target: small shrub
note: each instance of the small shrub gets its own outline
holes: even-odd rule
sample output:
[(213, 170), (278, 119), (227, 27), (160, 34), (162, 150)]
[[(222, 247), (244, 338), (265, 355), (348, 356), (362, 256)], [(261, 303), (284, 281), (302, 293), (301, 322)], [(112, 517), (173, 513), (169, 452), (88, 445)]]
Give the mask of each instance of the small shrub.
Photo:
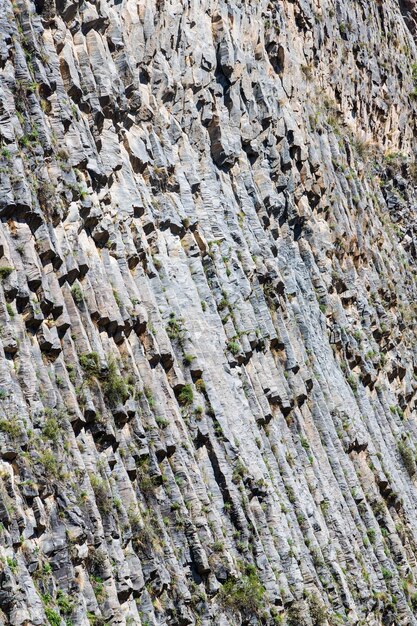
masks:
[(230, 341), (227, 346), (227, 348), (231, 353), (231, 354), (235, 356), (236, 355), (240, 352), (240, 345), (238, 342), (234, 341)]
[(417, 97), (417, 64), (413, 63), (411, 67), (412, 71), (412, 78), (414, 86), (411, 92), (410, 93), (410, 97), (414, 97), (413, 98)]
[(190, 354), (185, 354), (183, 358), (183, 361), (186, 366), (190, 366), (192, 362), (196, 357)]
[(191, 405), (193, 401), (193, 389), (191, 384), (186, 384), (181, 390), (178, 395), (178, 401), (180, 405), (185, 406)]
[(16, 573), (16, 572), (18, 568), (18, 563), (15, 557), (7, 557), (6, 560), (6, 562), (12, 573)]
[(45, 608), (45, 613), (48, 620), (51, 626), (60, 626), (61, 624), (61, 619), (59, 615), (52, 609), (48, 607)]
[(155, 400), (153, 396), (152, 392), (150, 388), (145, 386), (144, 389), (145, 396), (148, 402), (150, 408), (153, 409), (155, 406)]
[(413, 452), (406, 442), (400, 441), (398, 444), (398, 450), (400, 454), (403, 463), (409, 475), (413, 477), (416, 472), (416, 464)]
[[(285, 485), (285, 490), (288, 498), (291, 504), (294, 504), (296, 500), (295, 493), (293, 487), (289, 485)], [(324, 504), (323, 502), (322, 505)]]
[(129, 389), (123, 377), (118, 374), (116, 362), (113, 358), (109, 362), (108, 372), (103, 385), (104, 395), (109, 404), (114, 406), (120, 403), (125, 403), (129, 396)]
[(156, 416), (155, 419), (156, 422), (159, 427), (164, 428), (167, 426), (168, 426), (169, 422), (168, 420), (160, 416)]
[(224, 584), (219, 594), (222, 604), (233, 611), (240, 611), (244, 616), (261, 615), (264, 608), (264, 599), (265, 589), (260, 581), (255, 566), (247, 565), (242, 576), (238, 579), (229, 578)]
[(11, 319), (15, 317), (15, 312), (11, 303), (7, 303), (6, 306), (7, 311)]
[(358, 384), (356, 378), (353, 374), (349, 374), (346, 379), (348, 383), (354, 392), (358, 391), (357, 390)]
[(14, 268), (7, 266), (0, 266), (0, 280), (3, 280), (9, 276), (14, 270)]
[(98, 376), (100, 371), (99, 366), (99, 356), (97, 352), (91, 352), (80, 355), (79, 360), (81, 366), (88, 376)]
[(91, 473), (90, 477), (90, 481), (95, 497), (97, 505), (99, 509), (102, 513), (109, 513), (111, 509), (111, 501), (109, 497), (109, 490), (105, 481), (101, 477)]
[(181, 343), (183, 339), (184, 335), (184, 331), (182, 321), (177, 319), (174, 313), (170, 313), (170, 318), (167, 324), (166, 329), (168, 336), (171, 340), (177, 339)]
[(49, 439), (55, 443), (57, 442), (59, 437), (60, 429), (59, 425), (57, 421), (54, 417), (49, 417), (46, 421), (42, 430), (44, 436)]
[(326, 623), (327, 615), (327, 610), (324, 604), (320, 600), (316, 594), (312, 594), (308, 599), (309, 610), (314, 626), (321, 626)]
[(0, 422), (0, 431), (1, 431), (7, 434), (12, 438), (18, 438), (21, 434), (21, 429), (18, 423), (16, 415), (13, 415), (11, 418), (2, 420)]
[(393, 574), (391, 571), (384, 567), (381, 568), (381, 569), (384, 580), (386, 580), (387, 581), (392, 579), (393, 578)]
[(51, 477), (57, 478), (59, 475), (59, 469), (57, 460), (54, 454), (51, 451), (47, 450), (42, 452), (39, 460), (41, 464), (45, 469), (45, 473)]
[(73, 297), (74, 301), (77, 305), (78, 307), (83, 301), (83, 292), (81, 286), (77, 283), (76, 283), (72, 286), (71, 291), (71, 293)]
[(64, 593), (60, 588), (57, 593), (57, 603), (60, 609), (61, 613), (65, 616), (71, 615), (72, 612), (74, 607), (73, 603), (70, 599), (68, 595)]
[(381, 499), (377, 499), (371, 502), (371, 507), (375, 516), (382, 515), (383, 515), (385, 511), (385, 507), (384, 503)]
[(369, 141), (357, 136), (353, 138), (352, 145), (355, 151), (360, 159), (364, 160), (369, 157), (372, 147)]
[(233, 482), (237, 483), (239, 480), (244, 478), (246, 474), (246, 468), (242, 461), (239, 458), (236, 463), (233, 471), (232, 478)]
[(303, 616), (303, 611), (301, 602), (294, 602), (288, 610), (287, 617), (287, 622), (288, 626), (304, 626), (306, 623), (304, 615)]
[(94, 592), (95, 595), (98, 602), (102, 602), (105, 599), (106, 595), (103, 580), (98, 576), (91, 575), (90, 578)]
[(113, 289), (113, 295), (117, 305), (120, 309), (121, 304), (122, 304), (120, 296), (117, 290)]
[(76, 379), (76, 375), (75, 368), (73, 364), (66, 364), (66, 369), (68, 373), (69, 380), (74, 384)]

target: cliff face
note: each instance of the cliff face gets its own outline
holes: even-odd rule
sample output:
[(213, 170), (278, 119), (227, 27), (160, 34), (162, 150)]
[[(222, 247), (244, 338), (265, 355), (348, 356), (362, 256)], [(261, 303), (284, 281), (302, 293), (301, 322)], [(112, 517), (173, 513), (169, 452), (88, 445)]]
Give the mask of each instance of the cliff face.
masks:
[(138, 625), (147, 626), (329, 625), (417, 625), (416, 377), (416, 136), (417, 58), (413, 37), (416, 3), (402, 0), (117, 0), (82, 2), (75, 0), (2, 0), (0, 15), (0, 473), (0, 624), (68, 626)]

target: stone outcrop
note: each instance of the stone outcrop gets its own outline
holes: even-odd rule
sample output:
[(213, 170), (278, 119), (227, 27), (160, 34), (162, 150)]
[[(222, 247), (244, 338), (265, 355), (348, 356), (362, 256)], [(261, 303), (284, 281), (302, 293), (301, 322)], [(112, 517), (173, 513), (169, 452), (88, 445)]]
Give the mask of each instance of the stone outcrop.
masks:
[(327, 625), (417, 625), (417, 513), (416, 184), (417, 55), (414, 41), (416, 6), (412, 0), (95, 0), (2, 0), (0, 16), (0, 625), (23, 626), (150, 626)]

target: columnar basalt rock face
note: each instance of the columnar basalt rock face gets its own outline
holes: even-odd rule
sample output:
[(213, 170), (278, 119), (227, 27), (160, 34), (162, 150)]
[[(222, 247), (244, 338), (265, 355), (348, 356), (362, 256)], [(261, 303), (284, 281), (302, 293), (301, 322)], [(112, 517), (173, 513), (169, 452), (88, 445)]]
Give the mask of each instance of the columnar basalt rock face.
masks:
[(0, 15), (0, 479), (0, 624), (16, 626), (189, 625), (417, 625), (416, 331), (416, 134), (417, 60), (414, 40), (415, 2), (399, 0), (96, 0), (2, 0)]

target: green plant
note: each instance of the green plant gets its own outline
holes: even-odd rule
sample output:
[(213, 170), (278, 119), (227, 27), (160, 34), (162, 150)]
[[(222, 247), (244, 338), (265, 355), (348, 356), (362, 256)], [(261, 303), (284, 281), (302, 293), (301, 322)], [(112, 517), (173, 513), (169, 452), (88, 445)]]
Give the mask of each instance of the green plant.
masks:
[(354, 392), (358, 391), (357, 390), (358, 384), (356, 378), (353, 374), (350, 373), (347, 377), (346, 379), (348, 383)]
[(161, 269), (162, 265), (162, 264), (159, 258), (155, 256), (152, 256), (153, 261), (155, 269), (157, 270)]
[(21, 429), (18, 423), (16, 415), (12, 415), (9, 419), (5, 419), (0, 421), (0, 430), (6, 433), (12, 438), (18, 438), (22, 433)]
[(191, 384), (186, 384), (181, 390), (178, 395), (178, 401), (180, 405), (185, 406), (191, 405), (193, 401), (193, 389)]
[(31, 142), (29, 136), (24, 134), (25, 135), (20, 136), (18, 139), (19, 146), (23, 148), (24, 147), (29, 147)]
[(169, 425), (169, 420), (166, 419), (160, 416), (156, 416), (155, 419), (156, 422), (159, 427), (164, 428)]
[(306, 623), (303, 613), (301, 601), (297, 601), (299, 602), (295, 602), (289, 607), (287, 615), (287, 622), (288, 626), (304, 626)]
[(385, 507), (384, 503), (382, 499), (377, 499), (371, 502), (371, 507), (375, 515), (383, 515), (385, 511)]
[(61, 613), (65, 616), (71, 615), (72, 611), (73, 611), (74, 605), (67, 594), (66, 594), (60, 589), (58, 589), (57, 596), (57, 603), (60, 609)]
[(400, 441), (398, 444), (398, 450), (400, 454), (403, 463), (409, 475), (412, 476), (416, 473), (416, 464), (413, 452), (406, 442)]
[(198, 392), (203, 393), (206, 389), (206, 387), (204, 382), (201, 378), (196, 381), (195, 386)]
[(224, 543), (221, 541), (215, 541), (212, 546), (214, 552), (222, 552), (224, 549)]
[(42, 429), (43, 435), (55, 443), (57, 442), (59, 437), (60, 429), (59, 425), (55, 417), (49, 417), (46, 421)]
[(236, 483), (246, 475), (246, 468), (242, 461), (238, 459), (235, 465), (232, 476), (232, 480)]
[(321, 626), (326, 623), (327, 615), (327, 610), (324, 604), (320, 600), (316, 594), (312, 594), (308, 599), (309, 610), (314, 626)]
[(18, 568), (18, 563), (15, 557), (7, 557), (6, 560), (6, 562), (12, 573), (16, 573), (16, 572)]
[(192, 362), (196, 357), (193, 355), (189, 354), (185, 354), (183, 358), (183, 361), (186, 366), (190, 366)]
[[(293, 487), (289, 485), (285, 485), (285, 490), (288, 498), (291, 504), (294, 504), (296, 500), (295, 493)], [(321, 503), (322, 508), (323, 508), (324, 501), (323, 503)]]
[(393, 574), (391, 571), (384, 567), (381, 568), (382, 574), (383, 576), (386, 581), (390, 580), (393, 578)]
[(111, 501), (109, 495), (109, 490), (107, 485), (105, 481), (99, 476), (95, 474), (90, 474), (90, 481), (95, 497), (97, 505), (99, 509), (102, 513), (109, 513), (111, 509)]
[(94, 593), (98, 602), (102, 602), (105, 598), (106, 595), (103, 581), (100, 576), (90, 575), (90, 580), (92, 584), (93, 590), (94, 588)]
[(48, 620), (51, 626), (60, 626), (61, 624), (61, 619), (59, 615), (52, 609), (48, 607), (45, 608), (45, 613)]
[(120, 403), (125, 403), (129, 396), (129, 389), (123, 377), (119, 374), (118, 374), (116, 361), (113, 359), (109, 360), (108, 370), (103, 385), (103, 389), (105, 397), (109, 404), (114, 406)]
[(117, 305), (118, 305), (119, 309), (121, 305), (121, 299), (119, 293), (118, 294), (117, 290), (113, 289), (113, 295)]
[(74, 301), (77, 305), (77, 306), (81, 305), (81, 304), (83, 300), (83, 292), (81, 286), (77, 283), (76, 283), (72, 286), (71, 291), (71, 293), (73, 297)]
[(171, 313), (170, 318), (167, 324), (166, 329), (168, 336), (172, 341), (176, 339), (181, 343), (183, 339), (184, 335), (184, 331), (183, 327), (182, 320), (178, 320), (175, 315), (175, 313)]
[(15, 269), (9, 266), (0, 266), (0, 280), (3, 280), (9, 276), (14, 270)]
[(231, 353), (231, 354), (235, 356), (236, 355), (240, 352), (240, 344), (236, 341), (232, 340), (227, 344), (227, 348)]
[(100, 371), (99, 366), (99, 356), (97, 352), (92, 352), (88, 353), (80, 354), (79, 361), (82, 368), (88, 376), (98, 376)]
[(40, 454), (39, 461), (44, 468), (47, 475), (53, 477), (58, 478), (59, 474), (59, 468), (57, 460), (54, 454), (50, 450), (46, 450)]
[(15, 312), (11, 303), (7, 303), (6, 306), (7, 311), (11, 319), (15, 317)]
[(145, 396), (151, 409), (155, 407), (155, 400), (151, 391), (150, 388), (145, 386), (144, 389)]
[(412, 72), (412, 78), (414, 86), (410, 94), (411, 97), (417, 97), (417, 63), (413, 63), (411, 66)]
[(219, 594), (219, 598), (222, 604), (233, 611), (238, 611), (245, 616), (257, 615), (261, 615), (264, 607), (264, 599), (265, 589), (260, 581), (255, 567), (249, 564), (242, 567), (243, 571), (241, 577), (236, 579), (230, 578), (225, 582)]

